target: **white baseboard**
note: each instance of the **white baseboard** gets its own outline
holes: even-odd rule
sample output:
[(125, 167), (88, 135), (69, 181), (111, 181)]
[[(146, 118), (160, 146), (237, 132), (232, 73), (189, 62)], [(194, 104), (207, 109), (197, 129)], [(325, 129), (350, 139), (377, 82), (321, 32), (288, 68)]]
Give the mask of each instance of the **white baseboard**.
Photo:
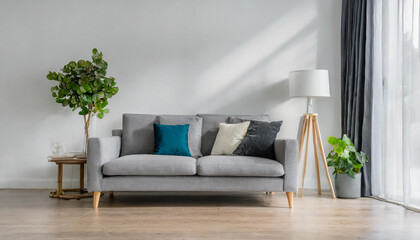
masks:
[[(47, 178), (43, 179), (37, 178), (0, 178), (0, 189), (55, 189), (57, 186), (57, 179), (53, 178)], [(78, 179), (63, 179), (63, 188), (76, 188), (80, 187)], [(85, 185), (86, 187), (86, 182)]]

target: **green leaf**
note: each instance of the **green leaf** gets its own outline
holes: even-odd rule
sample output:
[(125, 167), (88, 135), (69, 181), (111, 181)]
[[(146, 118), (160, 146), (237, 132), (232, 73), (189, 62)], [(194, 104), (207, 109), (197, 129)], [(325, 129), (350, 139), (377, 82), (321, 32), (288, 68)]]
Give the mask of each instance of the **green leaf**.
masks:
[(100, 91), (102, 92), (98, 92), (97, 94), (99, 99), (104, 98), (104, 92)]
[(70, 83), (69, 86), (70, 86), (72, 90), (76, 91), (79, 90), (79, 86), (78, 85), (74, 83)]
[(337, 145), (335, 146), (334, 147), (334, 151), (339, 154), (342, 154), (344, 150), (344, 149)]
[(99, 112), (97, 115), (98, 118), (101, 119), (104, 117), (104, 113), (103, 112)]
[(352, 169), (350, 169), (349, 171), (348, 169), (348, 173), (352, 178), (356, 178), (354, 176), (354, 173)]
[(109, 109), (103, 109), (104, 114), (105, 113), (109, 113)]
[(77, 65), (76, 62), (72, 61), (71, 62), (70, 61), (68, 65), (69, 67), (74, 69)]
[(360, 154), (362, 158), (363, 161), (361, 162), (364, 163), (369, 161), (369, 158), (367, 154), (363, 152), (360, 152)]
[(346, 148), (341, 154), (341, 157), (347, 159), (350, 157), (349, 152)]
[(46, 77), (47, 79), (52, 80), (53, 80), (53, 77), (52, 72), (49, 72)]
[(347, 145), (347, 149), (352, 152), (356, 152), (356, 149), (353, 147), (355, 146)]
[(118, 87), (114, 87), (112, 91), (113, 96), (114, 95), (118, 93), (119, 89)]
[(98, 51), (95, 47), (92, 51), (93, 52), (91, 53), (96, 55)]
[(80, 112), (79, 110), (79, 115), (87, 115), (89, 112), (88, 108), (83, 108)]
[(92, 101), (92, 96), (84, 94), (82, 95), (81, 96), (82, 100), (88, 103), (91, 103)]
[(333, 157), (334, 151), (332, 151), (328, 154), (327, 159), (332, 159)]
[[(85, 94), (81, 94), (80, 97), (82, 101), (87, 102), (88, 100), (87, 101), (87, 96)], [(86, 105), (88, 104), (84, 103), (82, 104)]]
[(69, 100), (68, 99), (64, 99), (62, 103), (62, 105), (63, 107), (69, 105)]
[(105, 101), (104, 99), (101, 105), (101, 108), (105, 108), (108, 104), (108, 102), (105, 98)]
[(79, 87), (79, 88), (81, 92), (82, 93), (86, 93), (86, 91), (84, 87), (82, 86)]
[(344, 149), (342, 150), (346, 149), (347, 145), (345, 141), (339, 140), (338, 141), (338, 145), (342, 148)]
[(354, 167), (352, 168), (362, 168), (363, 166), (363, 164), (357, 164), (352, 166)]
[(83, 86), (83, 87), (86, 92), (88, 92), (92, 90), (90, 86), (86, 84)]
[(353, 143), (349, 137), (345, 134), (344, 134), (342, 138), (342, 139), (347, 145), (354, 146)]
[(337, 138), (330, 136), (328, 139), (328, 143), (334, 146), (335, 145), (337, 144), (338, 140)]
[(85, 65), (85, 61), (83, 60), (79, 60), (77, 63), (78, 67), (84, 67)]

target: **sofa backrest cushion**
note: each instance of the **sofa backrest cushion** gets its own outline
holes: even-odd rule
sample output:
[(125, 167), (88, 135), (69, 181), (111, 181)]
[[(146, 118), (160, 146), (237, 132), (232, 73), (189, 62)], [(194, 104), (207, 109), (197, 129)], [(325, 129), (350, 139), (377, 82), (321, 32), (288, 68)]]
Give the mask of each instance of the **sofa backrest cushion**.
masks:
[(201, 143), (201, 153), (204, 155), (210, 155), (218, 132), (220, 123), (229, 123), (229, 118), (240, 118), (249, 120), (264, 121), (269, 121), (269, 115), (232, 115), (210, 114), (196, 114), (203, 119), (203, 123)]
[(195, 115), (160, 115), (159, 120), (160, 124), (167, 125), (178, 125), (189, 124), (188, 139), (188, 144), (190, 152), (193, 157), (198, 157), (202, 156), (201, 151), (201, 143), (202, 127), (202, 123), (203, 119)]
[(123, 114), (123, 122), (121, 156), (132, 154), (152, 154), (154, 150), (155, 139), (154, 135), (153, 124), (158, 123), (158, 119), (157, 115), (137, 114)]

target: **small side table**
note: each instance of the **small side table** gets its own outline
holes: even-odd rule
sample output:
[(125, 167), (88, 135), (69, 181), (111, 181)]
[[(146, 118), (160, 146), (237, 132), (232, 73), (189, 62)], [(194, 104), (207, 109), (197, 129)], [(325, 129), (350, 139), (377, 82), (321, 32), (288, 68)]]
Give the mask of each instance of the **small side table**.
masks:
[[(88, 193), (87, 189), (85, 189), (84, 184), (84, 167), (87, 161), (87, 158), (74, 158), (65, 157), (61, 158), (48, 158), (48, 162), (56, 163), (58, 167), (57, 185), (57, 189), (51, 192), (49, 196), (52, 198), (58, 198), (67, 200), (74, 199), (79, 200), (82, 198), (92, 197), (93, 195), (92, 193)], [(63, 169), (63, 165), (80, 165), (80, 188), (76, 189), (63, 189), (62, 187)], [(72, 195), (67, 195), (66, 192), (77, 192), (80, 194)]]

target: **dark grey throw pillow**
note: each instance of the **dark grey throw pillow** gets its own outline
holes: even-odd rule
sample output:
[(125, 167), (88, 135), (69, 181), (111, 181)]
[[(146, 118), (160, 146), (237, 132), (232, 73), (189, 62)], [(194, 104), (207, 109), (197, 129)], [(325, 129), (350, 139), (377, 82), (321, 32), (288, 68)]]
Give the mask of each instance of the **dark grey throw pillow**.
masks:
[(259, 121), (255, 121), (251, 120), (248, 130), (246, 135), (240, 144), (235, 150), (233, 154), (245, 156), (252, 156), (273, 159), (275, 159), (274, 150), (274, 143), (283, 121), (265, 122)]

